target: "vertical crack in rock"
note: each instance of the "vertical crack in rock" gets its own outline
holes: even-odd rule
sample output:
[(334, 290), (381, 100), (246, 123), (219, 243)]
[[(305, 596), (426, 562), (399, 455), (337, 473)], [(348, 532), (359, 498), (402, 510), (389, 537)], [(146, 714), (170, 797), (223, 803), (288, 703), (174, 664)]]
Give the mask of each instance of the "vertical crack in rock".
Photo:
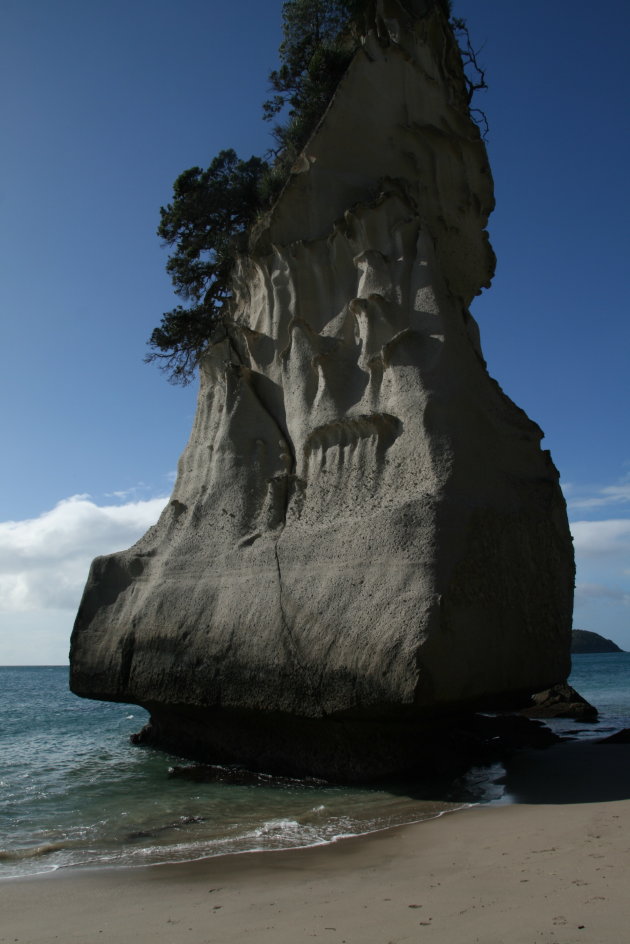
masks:
[(303, 670), (305, 669), (298, 645), (295, 639), (284, 608), (282, 575), (278, 549), (279, 540), (283, 529), (281, 529), (280, 533), (274, 542), (274, 553), (276, 565), (278, 582), (279, 604), (279, 609), (283, 630), (290, 643), (295, 661), (299, 668)]
[[(278, 584), (278, 603), (282, 626), (289, 643), (295, 663), (302, 669), (304, 669), (299, 647), (292, 631), (284, 606), (282, 576), (279, 552), (279, 543), (286, 524), (289, 505), (291, 498), (291, 484), (295, 477), (296, 461), (295, 450), (288, 431), (283, 431), (278, 420), (270, 406), (263, 399), (253, 379), (251, 389), (260, 406), (277, 427), (278, 434), (289, 453), (290, 465), (286, 473), (275, 477), (268, 483), (275, 494), (271, 502), (275, 510), (280, 506), (281, 514), (270, 523), (275, 533), (272, 539)], [(246, 369), (250, 369), (245, 363), (237, 341), (232, 334), (235, 327), (238, 331), (240, 326), (233, 324), (225, 327), (231, 350), (239, 365)], [(282, 493), (278, 502), (278, 492)]]

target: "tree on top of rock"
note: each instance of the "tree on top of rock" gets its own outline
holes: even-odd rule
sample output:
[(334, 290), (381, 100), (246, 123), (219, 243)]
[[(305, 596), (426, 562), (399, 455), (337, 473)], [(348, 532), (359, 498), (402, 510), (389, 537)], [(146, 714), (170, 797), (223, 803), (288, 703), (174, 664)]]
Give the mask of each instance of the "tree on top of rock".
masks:
[(189, 302), (188, 308), (180, 305), (163, 315), (161, 324), (153, 331), (149, 343), (155, 349), (146, 357), (148, 361), (160, 361), (173, 382), (186, 383), (192, 379), (201, 354), (230, 297), (230, 276), (236, 254), (244, 249), (245, 236), (260, 203), (259, 193), (260, 183), (267, 168), (266, 162), (255, 156), (243, 162), (232, 149), (220, 152), (205, 171), (196, 166), (182, 173), (175, 182), (172, 202), (160, 210), (161, 220), (157, 233), (168, 245), (176, 247), (166, 266), (177, 295)]
[(186, 384), (193, 378), (200, 359), (232, 295), (231, 274), (238, 253), (244, 251), (247, 232), (259, 212), (272, 204), (286, 180), (291, 166), (324, 111), (355, 49), (351, 42), (342, 38), (354, 9), (363, 5), (363, 0), (289, 0), (283, 6), (283, 40), (279, 52), (281, 67), (270, 74), (269, 80), (274, 96), (263, 105), (264, 118), (271, 119), (287, 109), (287, 117), (273, 129), (277, 147), (272, 165), (257, 156), (242, 161), (233, 149), (220, 152), (205, 171), (197, 166), (183, 172), (175, 181), (172, 202), (162, 209), (158, 235), (173, 249), (166, 266), (177, 295), (188, 303), (165, 313), (148, 341), (152, 350), (144, 360), (160, 363), (172, 382)]

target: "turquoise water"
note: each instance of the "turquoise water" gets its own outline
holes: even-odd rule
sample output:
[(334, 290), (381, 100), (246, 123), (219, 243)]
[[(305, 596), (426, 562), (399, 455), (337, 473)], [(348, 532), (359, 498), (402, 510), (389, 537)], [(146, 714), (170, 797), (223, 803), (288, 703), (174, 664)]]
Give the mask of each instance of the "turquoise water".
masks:
[[(486, 792), (485, 772), (474, 771), (455, 800), (421, 798), (412, 783), (387, 789), (337, 787), (311, 781), (280, 781), (261, 776), (250, 785), (204, 784), (169, 778), (167, 768), (183, 760), (152, 749), (130, 745), (129, 734), (140, 729), (148, 717), (139, 707), (82, 700), (68, 692), (66, 667), (0, 667), (0, 877), (31, 873), (72, 865), (122, 865), (183, 860), (218, 854), (316, 844), (401, 823), (421, 820), (460, 806), (467, 800), (493, 798), (492, 790)], [(580, 737), (594, 737), (630, 725), (630, 653), (575, 656), (571, 683), (601, 711), (600, 724), (578, 726)], [(576, 730), (575, 722), (557, 722), (559, 728)]]
[(597, 727), (585, 726), (587, 730), (591, 730), (598, 736), (604, 734), (603, 728), (618, 729), (630, 726), (630, 651), (620, 653), (582, 654), (573, 656), (572, 674), (569, 681), (586, 699), (599, 709), (600, 719)]
[(463, 804), (417, 799), (402, 791), (336, 787), (314, 781), (280, 780), (262, 776), (252, 785), (203, 784), (168, 778), (168, 767), (186, 761), (150, 748), (131, 745), (128, 736), (141, 728), (149, 716), (139, 707), (78, 699), (67, 690), (67, 668), (61, 667), (0, 668), (0, 877), (31, 873), (71, 865), (124, 865), (184, 860), (225, 853), (308, 845), (429, 817)]

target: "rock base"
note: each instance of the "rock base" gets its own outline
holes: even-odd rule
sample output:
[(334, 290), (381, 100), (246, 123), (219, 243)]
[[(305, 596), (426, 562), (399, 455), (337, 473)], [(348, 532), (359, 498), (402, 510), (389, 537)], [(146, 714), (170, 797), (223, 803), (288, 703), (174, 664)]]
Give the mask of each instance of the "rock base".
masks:
[(236, 766), (248, 772), (297, 777), (313, 777), (340, 783), (372, 782), (405, 775), (417, 775), (425, 781), (435, 777), (460, 775), (474, 764), (492, 763), (515, 749), (526, 747), (544, 747), (559, 740), (544, 724), (515, 714), (485, 715), (466, 713), (439, 718), (435, 717), (382, 720), (344, 718), (317, 720), (286, 716), (220, 712), (193, 711), (189, 707), (166, 710), (161, 707), (153, 711), (149, 724), (131, 738), (133, 743), (156, 747), (199, 762), (212, 772), (211, 779), (216, 779), (217, 766)]

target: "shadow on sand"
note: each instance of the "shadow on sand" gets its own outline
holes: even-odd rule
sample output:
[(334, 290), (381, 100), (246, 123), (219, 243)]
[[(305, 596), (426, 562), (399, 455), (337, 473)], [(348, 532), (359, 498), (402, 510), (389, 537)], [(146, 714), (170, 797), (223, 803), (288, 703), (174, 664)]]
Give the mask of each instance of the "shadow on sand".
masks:
[(516, 753), (506, 764), (505, 791), (512, 802), (527, 804), (559, 804), (622, 800), (630, 798), (630, 743), (569, 742), (552, 746), (542, 750), (525, 750)]

